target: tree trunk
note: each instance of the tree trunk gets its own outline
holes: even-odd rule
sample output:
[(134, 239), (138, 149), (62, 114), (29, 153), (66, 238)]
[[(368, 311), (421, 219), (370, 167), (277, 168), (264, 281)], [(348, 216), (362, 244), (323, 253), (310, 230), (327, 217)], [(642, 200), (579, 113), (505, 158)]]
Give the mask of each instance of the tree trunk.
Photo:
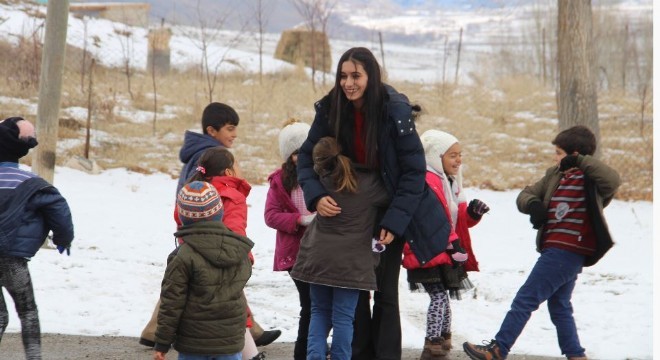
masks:
[(597, 103), (596, 78), (597, 67), (592, 34), (592, 13), (590, 0), (558, 0), (558, 61), (560, 85), (559, 104), (559, 131), (577, 125), (583, 125), (589, 127), (594, 133), (600, 144), (600, 138)]

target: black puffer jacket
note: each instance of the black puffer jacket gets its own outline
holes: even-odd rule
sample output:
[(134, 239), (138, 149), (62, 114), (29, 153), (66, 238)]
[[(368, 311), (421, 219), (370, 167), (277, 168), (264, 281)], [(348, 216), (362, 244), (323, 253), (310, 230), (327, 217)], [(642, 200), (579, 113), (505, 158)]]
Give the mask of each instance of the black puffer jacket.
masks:
[[(451, 226), (441, 205), (434, 193), (430, 191), (425, 181), (426, 163), (423, 148), (412, 117), (412, 108), (407, 97), (390, 86), (386, 86), (387, 93), (381, 116), (381, 133), (378, 140), (379, 170), (386, 190), (392, 199), (380, 221), (379, 226), (388, 230), (409, 243), (416, 257), (423, 264), (446, 250)], [(315, 104), (316, 115), (306, 140), (301, 147), (298, 157), (298, 181), (303, 189), (307, 208), (311, 211), (315, 211), (316, 202), (322, 197), (328, 194), (320, 182), (318, 176), (313, 170), (312, 151), (319, 139), (326, 136), (337, 136), (330, 127), (328, 116), (330, 105), (330, 96), (326, 96)], [(354, 154), (344, 151), (349, 158), (355, 159)], [(344, 139), (344, 143), (353, 144), (353, 139)]]
[(219, 221), (210, 221), (197, 223), (181, 227), (174, 235), (178, 238), (183, 238), (184, 242), (168, 265), (163, 279), (157, 329), (155, 334), (156, 350), (166, 352), (172, 345), (179, 352), (194, 354), (234, 354), (243, 350), (247, 305), (242, 294), (243, 289), (251, 274), (251, 264), (247, 254), (254, 245), (252, 241), (229, 230)]

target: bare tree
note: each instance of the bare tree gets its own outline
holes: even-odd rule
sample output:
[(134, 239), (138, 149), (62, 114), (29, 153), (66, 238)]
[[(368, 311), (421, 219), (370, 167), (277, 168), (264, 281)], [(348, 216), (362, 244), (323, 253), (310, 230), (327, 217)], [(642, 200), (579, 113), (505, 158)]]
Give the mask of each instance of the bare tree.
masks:
[(457, 57), (455, 71), (454, 85), (458, 85), (458, 78), (460, 66), (460, 59), (462, 43), (463, 28), (461, 26), (459, 34), (459, 39), (457, 51)]
[(90, 145), (91, 133), (91, 125), (92, 115), (94, 110), (93, 95), (93, 74), (95, 66), (95, 59), (92, 58), (90, 65), (89, 71), (88, 90), (87, 109), (86, 132), (84, 150), (84, 155), (85, 159), (89, 160)]
[(584, 125), (589, 127), (600, 141), (600, 137), (597, 103), (596, 78), (597, 65), (592, 37), (592, 13), (590, 0), (558, 0), (558, 57), (560, 81), (559, 102), (559, 128), (562, 130), (575, 125)]
[[(321, 32), (327, 36), (328, 36), (328, 23), (331, 16), (338, 1), (339, 0), (316, 0), (316, 10), (318, 15), (318, 19), (321, 27)], [(326, 63), (327, 55), (327, 49), (325, 45), (326, 44), (322, 44), (322, 56), (321, 69), (325, 72), (327, 67), (330, 65)], [(326, 84), (326, 76), (323, 76), (323, 86), (327, 85)], [(381, 49), (382, 47), (382, 37), (381, 39)], [(384, 68), (384, 61), (383, 66)]]
[(301, 17), (303, 18), (308, 29), (311, 33), (310, 38), (311, 36), (310, 47), (311, 55), (312, 85), (313, 89), (317, 88), (315, 84), (316, 60), (316, 53), (315, 34), (319, 17), (317, 3), (320, 0), (291, 0), (292, 3)]
[[(227, 61), (227, 54), (242, 40), (248, 23), (244, 23), (239, 31), (225, 41), (220, 40), (222, 27), (231, 14), (229, 11), (220, 16), (216, 17), (204, 12), (198, 0), (196, 10), (198, 26), (194, 29), (184, 28), (183, 32), (188, 36), (193, 43), (201, 52), (201, 59), (200, 63), (201, 73), (204, 78), (209, 102), (213, 102), (213, 98), (217, 82), (219, 69), (224, 62)], [(212, 17), (215, 19), (212, 27), (207, 20)], [(218, 58), (218, 50), (224, 48), (223, 52)], [(218, 42), (222, 42), (222, 47), (217, 46)]]
[(80, 90), (83, 95), (85, 92), (84, 88), (85, 80), (87, 53), (88, 52), (87, 48), (88, 40), (87, 42), (88, 32), (88, 18), (84, 16), (80, 16), (80, 19), (83, 23), (83, 45), (82, 54), (81, 69)]
[[(151, 71), (150, 73), (152, 81), (154, 108), (153, 109), (152, 133), (155, 137), (156, 133), (156, 129), (158, 109), (158, 102), (157, 81), (156, 60), (155, 51), (156, 41), (151, 41), (150, 43), (152, 56), (151, 57)], [(163, 25), (164, 21), (161, 21), (161, 28)]]
[(114, 33), (118, 35), (118, 38), (120, 42), (122, 51), (122, 56), (124, 68), (124, 73), (126, 77), (127, 81), (127, 88), (130, 98), (134, 100), (134, 96), (132, 92), (131, 81), (132, 74), (133, 72), (131, 64), (131, 60), (133, 57), (133, 39), (132, 37), (133, 33), (127, 26), (125, 29), (121, 29), (115, 28)]
[(378, 33), (380, 50), (381, 56), (381, 62), (382, 72), (386, 74), (387, 73), (386, 68), (385, 57), (383, 41), (382, 33), (380, 30)]
[(442, 94), (443, 98), (444, 98), (446, 91), (446, 69), (447, 61), (449, 57), (450, 53), (449, 48), (448, 35), (444, 35), (443, 57), (442, 74)]
[(272, 6), (275, 2), (270, 2), (270, 6), (265, 6), (264, 0), (256, 0), (252, 9), (255, 19), (257, 27), (257, 43), (259, 54), (259, 80), (262, 84), (263, 68), (263, 49), (265, 29), (266, 28), (270, 18), (269, 14), (273, 13), (272, 12)]

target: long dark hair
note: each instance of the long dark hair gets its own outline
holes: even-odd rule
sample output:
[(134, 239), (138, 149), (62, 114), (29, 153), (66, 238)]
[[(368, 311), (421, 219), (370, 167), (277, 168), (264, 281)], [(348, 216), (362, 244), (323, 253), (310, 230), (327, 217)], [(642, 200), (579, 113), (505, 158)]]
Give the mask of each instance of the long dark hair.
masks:
[(379, 164), (378, 157), (378, 137), (381, 128), (383, 105), (385, 101), (386, 90), (381, 77), (381, 69), (375, 57), (371, 51), (363, 47), (354, 47), (345, 52), (338, 61), (335, 84), (329, 95), (330, 100), (329, 119), (329, 124), (337, 138), (342, 148), (350, 153), (354, 153), (354, 119), (352, 102), (348, 100), (340, 85), (342, 64), (347, 61), (362, 65), (368, 77), (367, 86), (364, 93), (364, 101), (361, 111), (364, 117), (364, 126), (366, 165), (370, 168), (377, 168)]
[(282, 165), (282, 182), (284, 187), (286, 191), (290, 194), (293, 189), (298, 185), (297, 176), (297, 167), (293, 160), (293, 155), (299, 154), (297, 149)]
[(197, 169), (191, 177), (187, 181), (187, 183), (194, 181), (203, 181), (210, 182), (210, 179), (215, 176), (224, 176), (227, 169), (233, 169), (235, 161), (232, 153), (224, 147), (217, 146), (205, 150), (200, 157), (197, 164)]
[(341, 191), (345, 190), (352, 193), (357, 192), (357, 179), (349, 158), (341, 154), (341, 148), (334, 137), (322, 137), (314, 146), (312, 155), (314, 163), (314, 171), (321, 176), (330, 176), (337, 191)]

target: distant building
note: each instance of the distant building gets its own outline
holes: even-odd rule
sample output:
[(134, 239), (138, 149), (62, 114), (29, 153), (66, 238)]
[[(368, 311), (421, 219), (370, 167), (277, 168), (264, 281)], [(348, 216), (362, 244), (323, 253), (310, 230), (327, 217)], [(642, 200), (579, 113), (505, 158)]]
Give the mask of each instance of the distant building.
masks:
[(106, 19), (113, 21), (124, 23), (128, 25), (145, 27), (149, 26), (148, 17), (150, 9), (150, 4), (146, 3), (130, 3), (122, 2), (102, 3), (86, 2), (84, 3), (70, 3), (70, 12), (81, 15)]

